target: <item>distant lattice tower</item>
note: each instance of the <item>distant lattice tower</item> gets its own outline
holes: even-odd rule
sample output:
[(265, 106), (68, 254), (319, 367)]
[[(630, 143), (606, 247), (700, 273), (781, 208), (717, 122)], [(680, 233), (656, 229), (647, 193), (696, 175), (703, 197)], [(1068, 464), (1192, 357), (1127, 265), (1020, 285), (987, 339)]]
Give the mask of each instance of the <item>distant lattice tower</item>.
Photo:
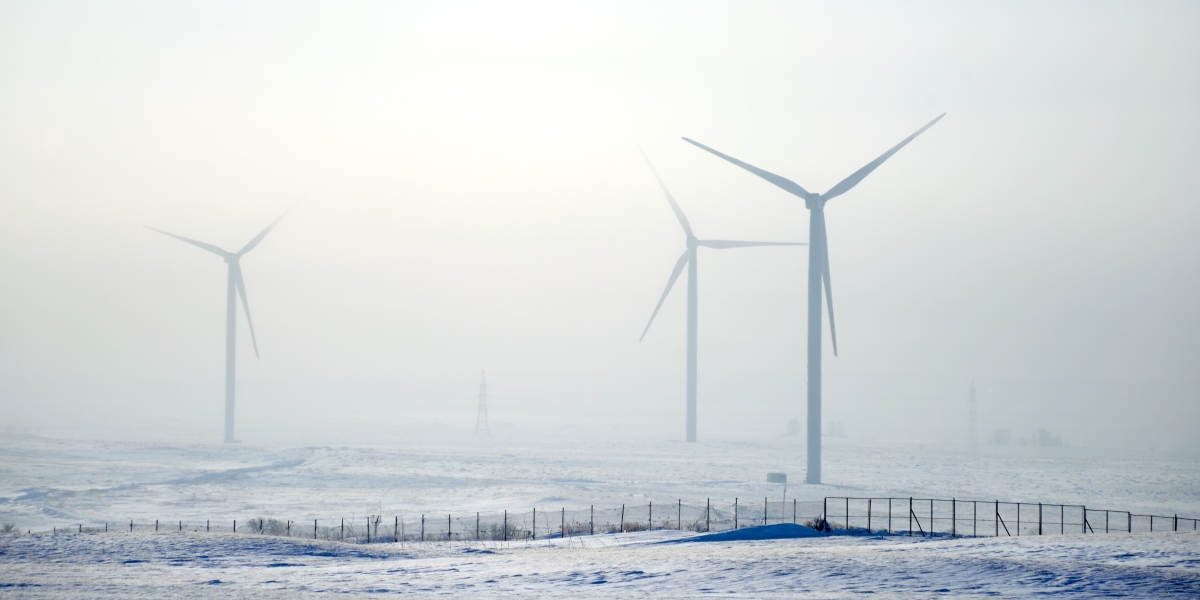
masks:
[(487, 389), (486, 385), (485, 372), (481, 370), (481, 376), (480, 387), (475, 434), (478, 435), (481, 431), (486, 435), (490, 435), (490, 431), (488, 422), (487, 403)]
[(969, 406), (969, 413), (968, 434), (970, 447), (973, 452), (978, 451), (977, 405), (976, 391), (973, 379), (970, 386)]

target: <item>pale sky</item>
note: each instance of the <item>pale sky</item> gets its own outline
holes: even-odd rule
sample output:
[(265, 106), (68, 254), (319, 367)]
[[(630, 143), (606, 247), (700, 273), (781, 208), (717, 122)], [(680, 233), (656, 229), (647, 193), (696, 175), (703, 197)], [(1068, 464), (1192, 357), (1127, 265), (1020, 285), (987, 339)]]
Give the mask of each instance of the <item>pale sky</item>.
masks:
[[(495, 385), (491, 417), (516, 435), (574, 427), (600, 437), (618, 430), (661, 439), (683, 439), (686, 288), (681, 279), (643, 342), (637, 340), (684, 245), (683, 234), (637, 149), (644, 147), (702, 238), (807, 242), (807, 214), (800, 200), (679, 140), (688, 136), (819, 192), (830, 187), (944, 111), (948, 116), (826, 209), (840, 356), (832, 358), (826, 333), (825, 414), (857, 439), (964, 441), (967, 390), (973, 377), (980, 390), (980, 430), (1010, 428), (1017, 437), (1043, 426), (1078, 444), (1200, 448), (1199, 316), (1200, 5), (1193, 2), (797, 3), (110, 3), (0, 2), (0, 424), (66, 436), (219, 441), (224, 357), (225, 266), (218, 257), (144, 229), (144, 224), (235, 250), (291, 205), (296, 207), (242, 264), (261, 357), (255, 357), (239, 310), (239, 436), (246, 441), (320, 443), (368, 422), (458, 432), (473, 428), (479, 370)], [(753, 248), (699, 253), (700, 438), (763, 439), (781, 434), (789, 417), (803, 419), (806, 248)]]

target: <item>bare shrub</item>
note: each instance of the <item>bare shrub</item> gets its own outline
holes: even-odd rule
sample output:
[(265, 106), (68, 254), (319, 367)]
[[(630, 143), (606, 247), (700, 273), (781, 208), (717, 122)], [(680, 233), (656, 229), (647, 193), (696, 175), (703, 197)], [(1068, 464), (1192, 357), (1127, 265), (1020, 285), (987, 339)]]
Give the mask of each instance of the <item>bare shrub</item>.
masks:
[(0, 534), (13, 534), (17, 532), (16, 528), (15, 523), (3, 523), (0, 527)]

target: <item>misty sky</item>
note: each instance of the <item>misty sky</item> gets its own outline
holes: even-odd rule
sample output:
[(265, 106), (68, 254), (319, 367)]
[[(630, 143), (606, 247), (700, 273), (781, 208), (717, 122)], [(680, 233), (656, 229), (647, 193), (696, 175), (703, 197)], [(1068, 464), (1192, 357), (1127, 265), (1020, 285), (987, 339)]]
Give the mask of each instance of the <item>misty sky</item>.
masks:
[[(1193, 2), (869, 3), (111, 3), (1, 2), (0, 22), (0, 424), (60, 435), (220, 441), (224, 355), (225, 265), (215, 256), (142, 228), (148, 225), (236, 250), (289, 206), (297, 206), (242, 264), (261, 357), (254, 359), (243, 314), (239, 314), (239, 438), (317, 443), (353, 429), (470, 432), (480, 369), (494, 385), (492, 421), (509, 434), (634, 432), (666, 440), (683, 438), (686, 306), (682, 279), (643, 342), (637, 342), (685, 238), (637, 148), (645, 149), (702, 238), (807, 242), (807, 212), (794, 196), (679, 140), (684, 135), (823, 192), (942, 112), (948, 116), (826, 209), (840, 357), (826, 351), (825, 415), (858, 439), (964, 439), (967, 387), (978, 381), (981, 429), (1010, 428), (1017, 437), (1043, 426), (1076, 443), (1199, 447), (1200, 226), (1200, 6)], [(777, 437), (789, 417), (803, 418), (806, 247), (699, 251), (700, 439)]]

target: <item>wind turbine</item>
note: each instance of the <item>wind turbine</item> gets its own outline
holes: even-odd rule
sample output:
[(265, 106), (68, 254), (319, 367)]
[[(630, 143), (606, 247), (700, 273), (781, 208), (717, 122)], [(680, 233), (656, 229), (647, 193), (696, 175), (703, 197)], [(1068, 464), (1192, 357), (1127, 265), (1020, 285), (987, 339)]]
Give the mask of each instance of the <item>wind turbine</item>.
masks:
[(228, 266), (226, 337), (225, 421), (225, 443), (235, 443), (234, 431), (235, 381), (236, 296), (240, 296), (250, 332), (255, 353), (257, 359), (258, 351), (239, 262), (240, 258), (255, 248), (270, 231), (287, 213), (286, 211), (252, 239), (239, 251), (235, 253), (226, 251), (214, 245), (194, 240), (147, 226), (146, 228), (193, 245), (223, 257)]
[(806, 483), (819, 484), (821, 480), (821, 343), (822, 314), (821, 299), (823, 286), (829, 311), (830, 328), (834, 354), (837, 355), (836, 335), (833, 312), (825, 221), (823, 211), (826, 202), (847, 192), (894, 154), (945, 116), (943, 113), (876, 159), (852, 174), (823, 194), (809, 192), (793, 181), (751, 165), (685, 137), (683, 140), (730, 162), (805, 200), (806, 207), (810, 212), (810, 242), (808, 288), (807, 433), (807, 464)]
[(697, 272), (697, 248), (702, 246), (717, 249), (723, 249), (762, 246), (786, 246), (807, 245), (803, 243), (781, 242), (757, 242), (718, 240), (700, 240), (694, 234), (687, 218), (644, 153), (644, 157), (665, 195), (686, 236), (686, 250), (679, 258), (670, 276), (665, 289), (649, 320), (638, 342), (644, 338), (664, 302), (684, 267), (688, 265), (687, 370), (687, 400), (686, 433), (687, 442), (696, 442), (697, 405), (696, 401), (697, 373), (697, 307), (698, 303)]

